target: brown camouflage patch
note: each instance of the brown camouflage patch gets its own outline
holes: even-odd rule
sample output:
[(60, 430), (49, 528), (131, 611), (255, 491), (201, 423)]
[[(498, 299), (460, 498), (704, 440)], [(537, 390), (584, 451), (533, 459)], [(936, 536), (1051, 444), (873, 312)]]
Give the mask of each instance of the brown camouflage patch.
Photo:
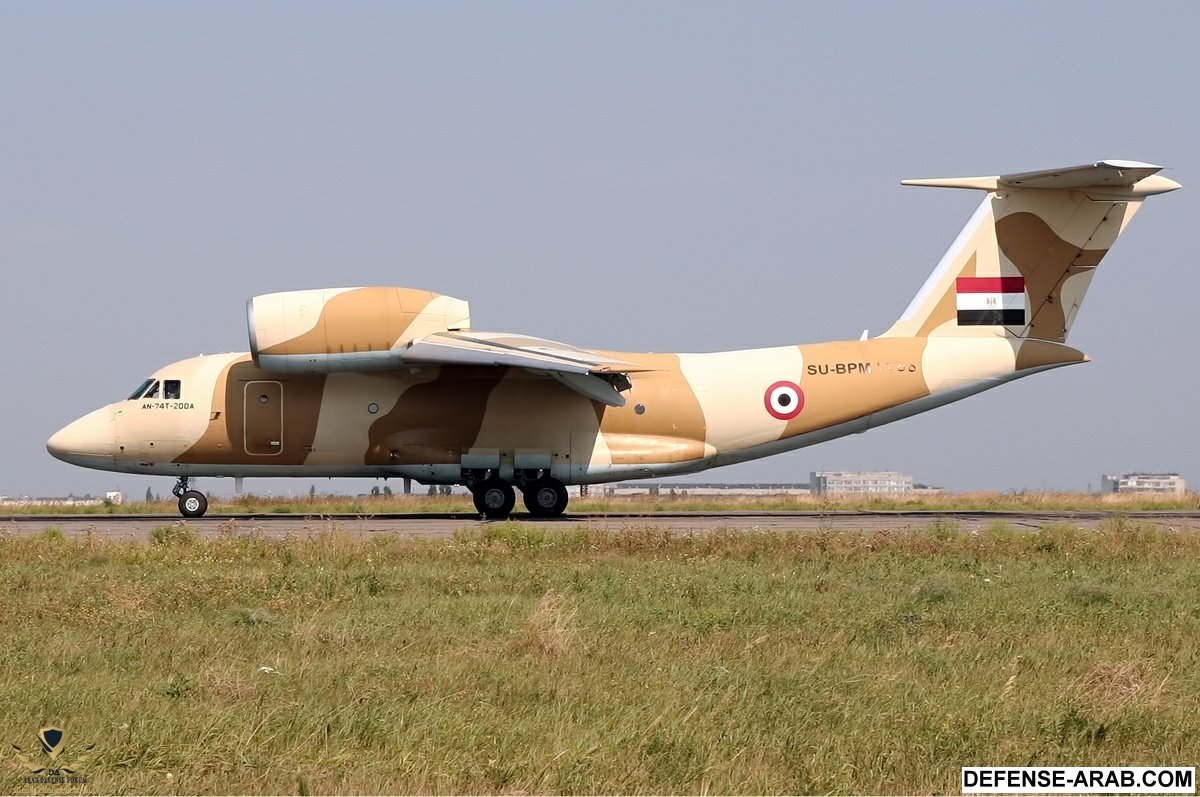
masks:
[[(804, 410), (788, 423), (782, 437), (791, 437), (859, 418), (884, 409), (929, 395), (921, 365), (926, 338), (891, 338), (866, 341), (826, 343), (802, 346), (805, 372), (799, 383), (805, 398)], [(844, 372), (839, 373), (838, 365), (845, 365)]]
[(329, 352), (358, 351), (387, 351), (401, 338), (416, 318), (439, 294), (414, 289), (369, 287), (351, 290), (334, 296), (325, 303), (314, 327), (304, 334), (264, 348), (260, 353), (266, 355), (298, 355)]
[[(679, 462), (703, 456), (707, 425), (701, 406), (680, 368), (678, 354), (636, 354), (637, 362), (655, 370), (637, 376), (630, 391), (626, 392), (627, 404), (619, 409), (593, 402), (602, 433), (612, 453), (614, 464), (646, 463), (653, 450), (672, 457), (661, 462)], [(632, 355), (602, 352), (620, 359), (631, 359)]]
[(1022, 370), (1050, 365), (1081, 362), (1088, 361), (1087, 357), (1083, 352), (1067, 346), (1035, 339), (1026, 339), (1019, 342), (1016, 353), (1015, 370)]
[(1059, 342), (1065, 341), (1067, 332), (1066, 311), (1062, 306), (1059, 293), (1063, 284), (1069, 277), (1095, 267), (1108, 250), (1086, 250), (1061, 239), (1041, 217), (1029, 212), (1016, 212), (1002, 218), (995, 225), (999, 248), (1024, 277), (1031, 310), (1031, 318), (1024, 336)]
[[(322, 397), (326, 376), (320, 375), (283, 377), (261, 371), (247, 357), (225, 368), (217, 381), (213, 402), (213, 413), (220, 412), (220, 417), (210, 421), (204, 435), (190, 448), (173, 461), (180, 463), (210, 464), (302, 465), (311, 452), (322, 402)], [(253, 414), (248, 418), (245, 413), (247, 384), (255, 382), (277, 383), (281, 386), (278, 400), (282, 406), (279, 424), (281, 446), (267, 448), (272, 437), (261, 435), (262, 429), (251, 429), (251, 440), (246, 440), (245, 431), (256, 419)], [(255, 404), (261, 391), (250, 397)]]
[(368, 450), (365, 454), (365, 465), (452, 464), (460, 462), (462, 453), (475, 446), (491, 394), (510, 369), (502, 367), (457, 367), (443, 366), (438, 376), (430, 381), (413, 385), (404, 391), (394, 406), (370, 426)]

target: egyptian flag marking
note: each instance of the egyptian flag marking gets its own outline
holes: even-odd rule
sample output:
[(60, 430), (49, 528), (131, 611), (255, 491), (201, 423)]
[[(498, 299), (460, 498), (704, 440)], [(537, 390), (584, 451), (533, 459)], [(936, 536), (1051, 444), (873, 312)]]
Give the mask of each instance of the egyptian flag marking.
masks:
[(1026, 319), (1025, 278), (1020, 276), (1012, 277), (958, 277), (956, 283), (956, 299), (957, 319), (958, 325), (1025, 325)]

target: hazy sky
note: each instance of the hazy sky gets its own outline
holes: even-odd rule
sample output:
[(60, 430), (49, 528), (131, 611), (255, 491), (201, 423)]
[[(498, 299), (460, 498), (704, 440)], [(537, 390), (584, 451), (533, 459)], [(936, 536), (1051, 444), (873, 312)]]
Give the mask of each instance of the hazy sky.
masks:
[[(178, 358), (247, 348), (244, 301), (255, 294), (289, 289), (377, 284), (419, 287), (468, 299), (475, 326), (622, 350), (705, 351), (840, 339), (884, 331), (906, 305), (981, 198), (976, 192), (900, 188), (901, 178), (993, 174), (1120, 158), (1159, 163), (1185, 190), (1150, 200), (1102, 265), (1069, 340), (1096, 362), (1039, 375), (870, 433), (694, 477), (727, 481), (803, 481), (817, 469), (895, 469), (952, 489), (1084, 489), (1108, 471), (1175, 469), (1200, 486), (1195, 311), (1200, 275), (1195, 229), (1200, 217), (1200, 8), (1194, 3), (687, 3), (3, 3), (0, 8), (0, 220), (3, 430), (0, 494), (170, 490), (172, 479), (88, 471), (51, 459), (43, 444), (56, 429), (95, 407), (123, 397), (151, 371)], [(250, 482), (248, 490), (307, 491), (310, 480)], [(337, 481), (317, 489), (360, 490), (365, 482)], [(204, 489), (232, 490), (230, 481), (203, 480)]]

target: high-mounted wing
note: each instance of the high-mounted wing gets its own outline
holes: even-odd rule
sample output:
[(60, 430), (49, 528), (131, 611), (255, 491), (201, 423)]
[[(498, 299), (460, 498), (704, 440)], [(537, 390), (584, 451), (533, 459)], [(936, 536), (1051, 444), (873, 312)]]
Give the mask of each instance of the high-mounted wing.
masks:
[(403, 361), (449, 364), (521, 367), (553, 378), (583, 395), (611, 406), (620, 407), (626, 403), (620, 392), (630, 387), (629, 373), (652, 370), (638, 364), (610, 357), (596, 352), (541, 338), (504, 333), (448, 331), (429, 334), (412, 341), (403, 352)]
[(327, 373), (388, 370), (416, 363), (521, 367), (549, 377), (594, 400), (618, 407), (626, 404), (621, 392), (631, 387), (629, 372), (653, 370), (591, 351), (540, 338), (502, 333), (471, 332), (468, 303), (452, 297), (406, 288), (367, 287), (285, 292), (254, 297), (247, 305), (251, 354), (259, 368), (276, 373)]

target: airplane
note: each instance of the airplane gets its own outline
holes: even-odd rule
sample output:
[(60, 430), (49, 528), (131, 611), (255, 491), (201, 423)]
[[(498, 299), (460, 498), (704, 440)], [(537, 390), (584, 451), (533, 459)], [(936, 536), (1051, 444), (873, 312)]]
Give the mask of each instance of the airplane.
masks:
[(893, 326), (875, 338), (708, 353), (632, 353), (585, 349), (535, 337), (472, 330), (468, 302), (445, 295), (397, 286), (288, 291), (257, 296), (247, 302), (249, 352), (194, 357), (165, 366), (143, 381), (128, 398), (95, 410), (56, 432), (47, 443), (49, 454), (72, 464), (109, 471), (174, 476), (179, 512), (190, 519), (205, 515), (208, 500), (189, 481), (202, 477), (306, 477), (400, 477), (431, 485), (465, 484), (481, 516), (500, 519), (513, 513), (517, 489), (534, 517), (562, 516), (568, 505), (567, 486), (686, 474), (790, 451), (907, 418), (1029, 375), (1090, 360), (1065, 342), (1098, 265), (1147, 197), (1181, 188), (1152, 164), (1109, 159), (1082, 166), (982, 177), (905, 180), (904, 185), (983, 190), (983, 201)]

